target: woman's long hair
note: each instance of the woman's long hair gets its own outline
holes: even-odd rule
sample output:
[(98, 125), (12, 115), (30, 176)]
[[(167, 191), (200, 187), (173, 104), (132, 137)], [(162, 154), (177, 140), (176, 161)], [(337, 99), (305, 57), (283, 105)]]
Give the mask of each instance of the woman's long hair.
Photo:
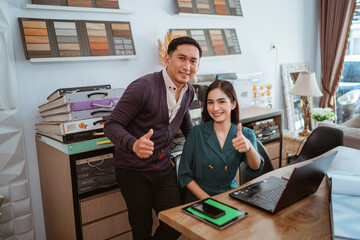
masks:
[(202, 113), (202, 121), (203, 123), (211, 120), (212, 119), (207, 110), (207, 100), (209, 92), (214, 89), (218, 88), (220, 89), (228, 96), (231, 101), (236, 103), (236, 107), (231, 111), (231, 122), (237, 124), (239, 123), (239, 106), (235, 90), (233, 86), (233, 84), (228, 81), (222, 80), (215, 80), (207, 89), (205, 97), (205, 101)]

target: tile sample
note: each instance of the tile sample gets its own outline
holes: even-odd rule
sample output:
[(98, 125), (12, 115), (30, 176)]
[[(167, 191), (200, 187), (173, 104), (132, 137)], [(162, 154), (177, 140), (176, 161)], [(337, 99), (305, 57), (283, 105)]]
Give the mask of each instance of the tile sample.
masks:
[(241, 54), (241, 50), (240, 47), (236, 33), (235, 29), (225, 29), (224, 31), (227, 44), (228, 48), (230, 54)]
[(195, 12), (193, 8), (193, 5), (191, 0), (177, 0), (178, 11), (180, 12), (189, 13), (193, 13)]
[(184, 36), (188, 36), (187, 31), (185, 30), (170, 30), (174, 37), (175, 38)]
[(202, 49), (202, 56), (208, 56), (210, 55), (209, 50), (208, 44), (206, 38), (204, 30), (200, 29), (198, 30), (190, 30), (191, 37), (195, 39), (200, 45)]
[(212, 12), (211, 13), (211, 8), (209, 2), (209, 0), (195, 0), (197, 11), (197, 13), (202, 14), (211, 14)]
[(52, 56), (50, 47), (50, 43), (48, 34), (47, 25), (45, 20), (33, 20), (21, 19), (20, 24), (22, 27), (24, 43), (25, 47), (25, 51), (26, 59), (33, 58), (44, 58)]
[(103, 56), (110, 55), (109, 48), (109, 46), (107, 36), (105, 25), (105, 23), (97, 22), (86, 22), (85, 24), (89, 43), (90, 55), (93, 56)]
[(64, 0), (32, 0), (32, 3), (35, 4), (50, 5), (54, 5), (59, 6), (66, 5), (66, 1)]
[(115, 50), (115, 54), (118, 55), (135, 55), (135, 51), (131, 33), (130, 24), (128, 23), (111, 23), (112, 34), (114, 39)]
[(92, 0), (67, 0), (68, 4), (68, 6), (79, 7), (92, 7)]
[(242, 10), (241, 7), (240, 0), (228, 0), (230, 12), (230, 15), (243, 16)]
[(216, 29), (212, 30), (209, 30), (210, 37), (212, 46), (213, 46), (214, 54), (217, 55), (226, 55), (227, 53), (225, 48), (225, 44), (223, 39), (222, 32), (220, 29)]
[(226, 4), (225, 0), (213, 0), (214, 4), (214, 6), (216, 14), (223, 15), (228, 15)]
[(54, 21), (54, 26), (56, 38), (58, 46), (59, 54), (60, 57), (76, 57), (81, 56), (79, 40), (77, 34), (76, 26), (75, 22), (70, 22)]
[(96, 3), (96, 7), (99, 8), (104, 8), (119, 9), (119, 7), (118, 0), (96, 0), (95, 3)]

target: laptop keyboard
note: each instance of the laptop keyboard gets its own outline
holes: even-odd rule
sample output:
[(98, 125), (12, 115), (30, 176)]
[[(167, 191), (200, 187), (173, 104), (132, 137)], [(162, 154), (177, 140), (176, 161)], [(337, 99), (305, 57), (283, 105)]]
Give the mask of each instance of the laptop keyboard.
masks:
[(248, 202), (266, 209), (271, 210), (275, 207), (287, 183), (288, 182), (284, 182), (272, 188), (264, 191), (257, 192), (254, 195), (251, 189), (241, 189), (233, 193), (233, 194), (238, 195), (248, 195), (247, 200)]

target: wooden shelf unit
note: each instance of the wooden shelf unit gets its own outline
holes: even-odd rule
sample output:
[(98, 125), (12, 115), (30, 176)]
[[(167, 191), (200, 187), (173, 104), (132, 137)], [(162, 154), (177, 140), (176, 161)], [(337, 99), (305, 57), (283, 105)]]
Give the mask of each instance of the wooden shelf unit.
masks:
[(110, 147), (77, 154), (69, 155), (39, 140), (37, 135), (36, 140), (41, 188), (47, 239), (57, 240), (55, 239), (109, 239), (128, 240), (132, 239), (131, 229), (128, 220), (128, 215), (125, 202), (117, 186), (110, 187), (87, 194), (78, 194), (77, 187), (77, 178), (75, 161), (90, 156), (97, 156), (106, 153), (113, 152), (114, 148)]
[(240, 109), (240, 119), (241, 123), (245, 126), (254, 122), (265, 120), (270, 118), (274, 118), (275, 124), (279, 126), (279, 131), (280, 135), (278, 139), (270, 143), (264, 145), (271, 159), (273, 165), (275, 169), (283, 166), (282, 160), (282, 146), (283, 124), (283, 111), (281, 110), (267, 108), (261, 107), (249, 107), (251, 108)]

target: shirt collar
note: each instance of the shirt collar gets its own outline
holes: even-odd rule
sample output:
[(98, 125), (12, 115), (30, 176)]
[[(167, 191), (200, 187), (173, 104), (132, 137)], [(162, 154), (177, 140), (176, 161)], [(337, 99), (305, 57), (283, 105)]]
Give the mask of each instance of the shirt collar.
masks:
[[(166, 88), (166, 89), (176, 92), (177, 88), (176, 86), (171, 79), (167, 72), (166, 67), (165, 67), (162, 72)], [(188, 88), (188, 84), (185, 84), (185, 85), (181, 90), (185, 92)]]

